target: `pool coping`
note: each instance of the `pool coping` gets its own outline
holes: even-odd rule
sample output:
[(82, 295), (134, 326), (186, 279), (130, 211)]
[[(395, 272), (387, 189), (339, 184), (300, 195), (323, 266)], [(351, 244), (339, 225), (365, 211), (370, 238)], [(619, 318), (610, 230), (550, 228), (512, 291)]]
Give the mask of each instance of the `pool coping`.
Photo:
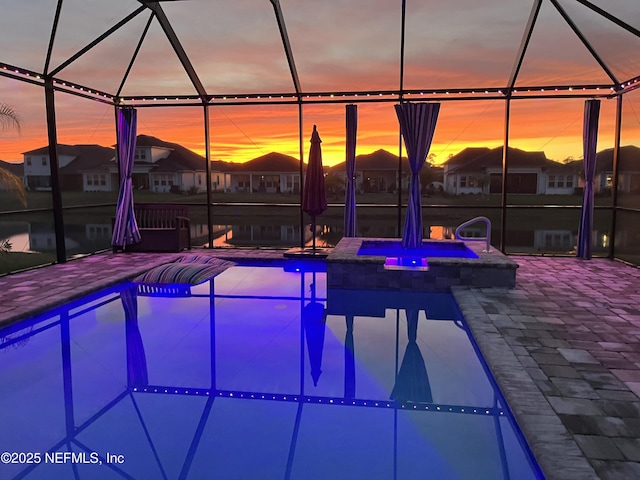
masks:
[[(562, 480), (597, 478), (640, 478), (640, 422), (640, 313), (637, 306), (640, 302), (640, 270), (614, 261), (599, 259), (586, 262), (571, 258), (543, 257), (513, 257), (519, 265), (518, 285), (513, 289), (458, 286), (451, 289), (481, 352), (491, 370), (546, 478)], [(82, 296), (128, 279), (157, 265), (175, 260), (176, 254), (113, 253), (109, 252), (73, 260), (66, 263), (0, 277), (0, 327), (33, 316), (65, 301)], [(593, 391), (609, 393), (609, 397), (601, 395), (595, 408), (587, 398), (547, 390), (558, 378), (544, 375), (545, 362), (540, 362), (537, 349), (565, 354), (563, 346), (570, 346), (573, 352), (582, 352), (596, 361), (599, 365), (582, 365), (622, 379), (619, 385)], [(605, 290), (601, 296), (609, 305), (608, 315), (604, 316), (605, 325), (600, 322), (601, 309), (593, 308), (594, 312), (576, 313), (576, 298), (582, 302), (584, 277), (603, 278), (600, 285), (591, 288)], [(187, 251), (231, 260), (284, 261), (283, 250), (212, 249)], [(584, 327), (575, 334), (573, 327), (588, 314), (598, 321), (588, 334), (600, 338), (601, 342), (585, 341)], [(537, 332), (549, 333), (542, 346), (532, 347), (518, 341), (518, 335), (535, 336)], [(627, 365), (622, 368), (613, 357), (615, 352), (606, 351), (616, 339), (632, 349), (620, 352)], [(590, 419), (602, 422), (615, 421), (609, 428), (613, 430), (625, 427), (628, 431), (590, 431)], [(551, 327), (565, 326), (565, 339)], [(567, 420), (582, 421), (581, 425), (566, 424)], [(605, 327), (614, 333), (599, 334)]]

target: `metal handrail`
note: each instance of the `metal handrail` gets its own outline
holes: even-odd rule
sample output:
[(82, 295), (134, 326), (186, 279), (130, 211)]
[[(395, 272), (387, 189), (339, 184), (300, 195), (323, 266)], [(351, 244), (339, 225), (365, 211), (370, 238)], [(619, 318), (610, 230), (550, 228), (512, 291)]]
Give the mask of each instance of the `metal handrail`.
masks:
[[(486, 217), (482, 216), (478, 216), (461, 224), (456, 228), (455, 233), (455, 238), (459, 240), (470, 241), (486, 241), (486, 248), (483, 252), (489, 253), (491, 250), (491, 221)], [(486, 232), (487, 232), (485, 237), (468, 237), (460, 235), (460, 230), (480, 221), (484, 222), (486, 226)]]

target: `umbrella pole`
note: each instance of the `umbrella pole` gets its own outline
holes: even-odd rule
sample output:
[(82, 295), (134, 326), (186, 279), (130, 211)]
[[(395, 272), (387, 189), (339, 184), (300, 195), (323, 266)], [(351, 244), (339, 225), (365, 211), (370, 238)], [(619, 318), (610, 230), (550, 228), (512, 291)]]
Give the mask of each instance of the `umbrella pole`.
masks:
[(315, 226), (316, 228), (316, 219), (315, 215), (312, 215), (311, 231), (312, 235), (312, 250), (315, 251), (316, 249)]

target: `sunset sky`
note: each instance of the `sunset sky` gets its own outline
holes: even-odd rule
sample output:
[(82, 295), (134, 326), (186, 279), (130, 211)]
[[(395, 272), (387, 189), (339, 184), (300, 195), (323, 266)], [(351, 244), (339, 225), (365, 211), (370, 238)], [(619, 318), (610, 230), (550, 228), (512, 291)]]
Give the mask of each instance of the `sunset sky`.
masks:
[[(404, 85), (406, 89), (449, 89), (502, 87), (509, 79), (533, 0), (449, 0), (407, 1)], [(380, 0), (321, 2), (306, 0), (280, 0), (303, 92), (386, 90), (399, 89), (401, 20), (400, 3)], [(271, 3), (267, 0), (237, 0), (231, 2), (191, 1), (161, 3), (206, 90), (215, 95), (295, 92)], [(276, 151), (299, 157), (298, 106), (263, 105), (259, 106), (223, 106), (211, 108), (211, 158), (239, 162)], [(516, 87), (547, 84), (564, 86), (610, 83), (609, 79), (548, 0), (544, 1)], [(512, 101), (510, 146), (530, 150), (542, 150), (553, 160), (582, 157), (582, 122), (584, 99), (528, 100)], [(437, 164), (468, 146), (499, 146), (504, 134), (504, 102), (499, 100), (443, 101), (431, 151)], [(0, 62), (42, 72), (56, 4), (54, 0), (33, 3), (16, 0), (0, 0)], [(63, 79), (115, 94), (149, 15), (146, 10), (56, 76)], [(196, 93), (158, 23), (154, 19), (121, 95), (188, 95)], [(51, 61), (52, 69), (141, 5), (135, 0), (65, 0)], [(0, 160), (21, 161), (21, 153), (47, 144), (43, 88), (0, 76), (0, 100), (21, 113), (22, 130), (0, 132)], [(571, 0), (560, 2), (621, 82), (640, 75), (640, 39)], [(115, 143), (113, 106), (63, 94), (55, 95), (59, 143), (111, 145)], [(139, 108), (138, 132), (181, 144), (204, 155), (202, 108), (194, 107)], [(304, 155), (306, 159), (313, 124), (317, 124), (323, 143), (323, 161), (330, 166), (345, 160), (345, 105), (336, 103), (303, 105)], [(383, 148), (397, 154), (399, 147), (398, 126), (392, 103), (359, 103), (357, 154)], [(640, 144), (640, 90), (626, 97), (622, 142)], [(635, 0), (592, 0), (636, 28), (640, 28), (640, 17)], [(598, 149), (613, 147), (615, 100), (603, 100)]]

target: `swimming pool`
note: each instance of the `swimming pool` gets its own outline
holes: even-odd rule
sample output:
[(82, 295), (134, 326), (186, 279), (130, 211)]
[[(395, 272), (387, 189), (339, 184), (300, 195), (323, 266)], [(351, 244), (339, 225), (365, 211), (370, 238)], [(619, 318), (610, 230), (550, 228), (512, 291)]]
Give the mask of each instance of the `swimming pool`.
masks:
[(141, 294), (132, 283), (122, 284), (0, 331), (0, 420), (7, 435), (0, 437), (0, 451), (41, 453), (42, 462), (0, 464), (0, 478), (74, 478), (74, 469), (80, 478), (258, 478), (263, 479), (420, 478), (537, 478), (541, 476), (490, 377), (449, 294), (327, 289), (323, 264), (287, 264), (283, 266), (235, 266), (202, 285)]

